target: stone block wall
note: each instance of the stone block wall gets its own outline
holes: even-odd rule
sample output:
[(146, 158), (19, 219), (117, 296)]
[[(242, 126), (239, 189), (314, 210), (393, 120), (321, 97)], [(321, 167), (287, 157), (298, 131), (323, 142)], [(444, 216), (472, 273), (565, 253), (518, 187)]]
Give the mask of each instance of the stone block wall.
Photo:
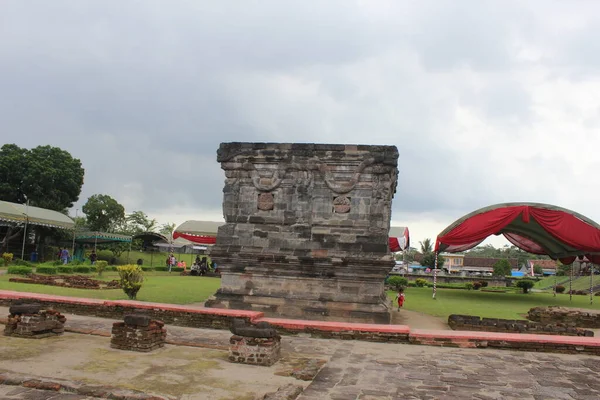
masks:
[(234, 335), (230, 338), (229, 355), (229, 359), (231, 362), (255, 365), (270, 366), (276, 363), (281, 358), (281, 341), (280, 337), (268, 338), (257, 338)]
[(144, 352), (149, 352), (165, 346), (167, 332), (162, 321), (151, 320), (148, 324), (136, 325), (130, 324), (126, 322), (115, 322), (112, 328), (111, 347), (117, 349)]
[(581, 328), (587, 328), (596, 329), (600, 328), (600, 311), (596, 310), (583, 309), (554, 306), (550, 306), (548, 307), (535, 307), (529, 310), (528, 315), (529, 320), (545, 324), (564, 324)]
[(584, 336), (591, 337), (595, 335), (593, 331), (560, 323), (556, 324), (546, 324), (521, 320), (510, 320), (490, 318), (482, 318), (478, 316), (460, 315), (450, 315), (448, 318), (448, 325), (452, 330), (469, 331), (504, 332), (509, 333), (525, 333), (555, 335), (574, 336)]
[(396, 191), (398, 150), (393, 146), (254, 143), (221, 143), (217, 156), (226, 177), (223, 204), (225, 224), (219, 228), (216, 243), (211, 249), (211, 258), (217, 262), (222, 275), (221, 288), (207, 306), (261, 311), (273, 316), (366, 322), (389, 323), (389, 315), (385, 301), (383, 281), (394, 264), (388, 245), (392, 197)]
[(64, 325), (66, 318), (61, 314), (54, 310), (43, 310), (35, 314), (9, 315), (7, 322), (3, 333), (7, 336), (27, 338), (42, 338), (64, 334)]

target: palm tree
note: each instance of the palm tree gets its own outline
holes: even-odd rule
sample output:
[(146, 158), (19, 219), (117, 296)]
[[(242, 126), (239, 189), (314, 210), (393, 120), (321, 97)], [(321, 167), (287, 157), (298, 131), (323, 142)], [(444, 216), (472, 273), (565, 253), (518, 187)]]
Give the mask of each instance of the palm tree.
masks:
[(433, 250), (433, 246), (432, 242), (430, 238), (427, 238), (421, 242), (419, 242), (420, 244), (421, 249), (421, 253), (425, 255), (426, 254), (431, 253)]

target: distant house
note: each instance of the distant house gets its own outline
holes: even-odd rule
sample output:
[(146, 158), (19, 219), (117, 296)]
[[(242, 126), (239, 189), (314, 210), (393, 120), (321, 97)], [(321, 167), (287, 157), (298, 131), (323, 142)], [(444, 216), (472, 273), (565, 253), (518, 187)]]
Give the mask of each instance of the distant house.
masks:
[(557, 263), (555, 260), (547, 259), (531, 259), (527, 261), (528, 275), (534, 276), (534, 268), (536, 265), (542, 267), (543, 275), (555, 275), (557, 268)]
[[(470, 273), (489, 273), (493, 272), (494, 265), (501, 259), (496, 258), (480, 257), (473, 257), (466, 254), (459, 254), (441, 253), (442, 257), (444, 257), (444, 269), (447, 269), (451, 273), (459, 273), (463, 272)], [(508, 259), (512, 269), (518, 268), (518, 263), (517, 259)]]

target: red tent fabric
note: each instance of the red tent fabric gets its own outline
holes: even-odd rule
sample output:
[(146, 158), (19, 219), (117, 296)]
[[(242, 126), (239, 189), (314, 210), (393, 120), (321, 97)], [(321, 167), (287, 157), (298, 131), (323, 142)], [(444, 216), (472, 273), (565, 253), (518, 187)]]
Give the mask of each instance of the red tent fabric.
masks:
[(195, 243), (202, 244), (212, 245), (216, 243), (216, 237), (212, 236), (196, 235), (183, 233), (175, 231), (173, 234), (173, 238), (176, 239), (180, 237)]
[(483, 208), (459, 219), (443, 231), (437, 238), (435, 246), (435, 251), (457, 252), (467, 250), (476, 246), (491, 235), (503, 235), (514, 245), (525, 251), (536, 254), (545, 254), (554, 259), (559, 259), (565, 263), (570, 263), (578, 256), (586, 256), (591, 260), (595, 259), (600, 261), (600, 226), (593, 221), (569, 210), (545, 204), (527, 203), (509, 203)]

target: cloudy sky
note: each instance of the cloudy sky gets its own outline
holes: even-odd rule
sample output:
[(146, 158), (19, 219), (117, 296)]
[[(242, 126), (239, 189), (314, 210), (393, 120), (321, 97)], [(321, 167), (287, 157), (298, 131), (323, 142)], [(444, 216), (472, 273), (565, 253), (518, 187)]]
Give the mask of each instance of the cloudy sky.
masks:
[(92, 193), (110, 194), (131, 211), (142, 210), (160, 221), (180, 223), (188, 219), (222, 219), (221, 201), (224, 176), (216, 160), (216, 149), (221, 141), (327, 142), (397, 145), (400, 153), (400, 180), (393, 206), (393, 225), (409, 225), (414, 243), (437, 234), (455, 219), (479, 207), (507, 201), (533, 201), (561, 205), (600, 221), (600, 209), (596, 206), (600, 185), (600, 1), (510, 1), (456, 0), (408, 1), (176, 0), (153, 1), (1, 0), (0, 7), (0, 118), (2, 142), (31, 147), (46, 143), (64, 148), (82, 160), (87, 173), (78, 209)]

